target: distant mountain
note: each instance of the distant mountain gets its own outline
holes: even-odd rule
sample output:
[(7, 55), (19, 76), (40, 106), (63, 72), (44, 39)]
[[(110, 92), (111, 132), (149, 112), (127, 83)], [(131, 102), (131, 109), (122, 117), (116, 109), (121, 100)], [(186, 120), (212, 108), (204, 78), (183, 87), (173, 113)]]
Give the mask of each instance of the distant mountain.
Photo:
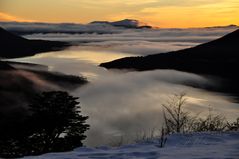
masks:
[(15, 58), (27, 56), (31, 56), (37, 53), (50, 51), (63, 49), (64, 48), (68, 46), (69, 46), (69, 44), (64, 42), (49, 41), (39, 40), (29, 40), (16, 35), (7, 31), (0, 27), (0, 57), (3, 58)]
[(131, 69), (135, 69), (141, 71), (157, 69), (173, 69), (182, 71), (195, 73), (202, 74), (215, 75), (224, 77), (233, 78), (237, 77), (238, 70), (239, 66), (239, 29), (221, 38), (192, 48), (171, 52), (152, 55), (141, 57), (128, 57), (120, 59), (105, 63), (99, 65), (106, 68)]
[(109, 24), (109, 26), (111, 22), (105, 21), (93, 21), (88, 24)]
[(150, 26), (137, 20), (131, 19), (126, 19), (122, 20), (113, 22), (103, 21), (94, 21), (89, 24), (106, 24), (111, 25), (117, 27), (130, 28), (134, 28), (138, 29), (143, 28), (152, 28), (152, 26)]
[(224, 29), (228, 29), (233, 28), (238, 29), (239, 27), (239, 26), (232, 24), (231, 25), (223, 26), (219, 26), (205, 27), (208, 29), (215, 29), (219, 28), (220, 30), (220, 28)]

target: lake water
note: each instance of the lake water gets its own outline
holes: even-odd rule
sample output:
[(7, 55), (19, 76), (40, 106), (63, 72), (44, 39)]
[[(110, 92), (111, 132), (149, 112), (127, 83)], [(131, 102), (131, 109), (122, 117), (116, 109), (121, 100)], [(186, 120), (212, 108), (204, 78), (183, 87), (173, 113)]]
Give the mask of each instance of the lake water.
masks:
[(49, 70), (61, 72), (66, 74), (81, 75), (87, 77), (89, 83), (71, 92), (74, 95), (80, 97), (82, 113), (89, 116), (88, 123), (92, 126), (87, 133), (87, 137), (85, 144), (89, 146), (94, 146), (114, 144), (123, 136), (125, 142), (132, 142), (138, 136), (143, 133), (150, 133), (153, 129), (157, 131), (161, 128), (162, 120), (162, 108), (161, 104), (167, 102), (168, 98), (175, 93), (187, 92), (187, 103), (184, 108), (194, 113), (200, 113), (203, 117), (208, 111), (209, 106), (217, 113), (221, 113), (226, 116), (229, 120), (234, 119), (239, 115), (239, 104), (231, 102), (230, 97), (224, 95), (186, 86), (183, 84), (186, 82), (192, 82), (199, 85), (204, 84), (214, 84), (210, 80), (200, 76), (192, 74), (170, 70), (159, 70), (142, 72), (111, 70), (107, 70), (97, 66), (102, 62), (110, 61), (122, 57), (130, 56), (145, 55), (141, 52), (153, 53), (158, 50), (160, 52), (180, 49), (196, 45), (199, 43), (190, 41), (180, 42), (169, 42), (135, 41), (123, 42), (92, 42), (88, 44), (79, 44), (79, 46), (72, 47), (62, 51), (39, 54), (32, 57), (13, 59), (14, 61), (35, 63), (49, 66)]

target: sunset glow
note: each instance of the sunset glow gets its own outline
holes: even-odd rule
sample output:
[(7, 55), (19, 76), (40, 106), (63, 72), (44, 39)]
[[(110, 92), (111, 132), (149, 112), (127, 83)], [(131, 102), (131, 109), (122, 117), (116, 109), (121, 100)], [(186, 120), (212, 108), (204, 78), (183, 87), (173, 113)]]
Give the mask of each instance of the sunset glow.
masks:
[(235, 24), (239, 25), (239, 0), (160, 0), (146, 0), (142, 1), (128, 0), (102, 0), (98, 1), (92, 0), (43, 0), (39, 1), (29, 0), (1, 0), (0, 5), (0, 21), (28, 21), (49, 22), (63, 22), (86, 23), (97, 20), (103, 20), (112, 21), (124, 19), (126, 18), (135, 19), (145, 22), (154, 26), (163, 27), (194, 27), (211, 26)]

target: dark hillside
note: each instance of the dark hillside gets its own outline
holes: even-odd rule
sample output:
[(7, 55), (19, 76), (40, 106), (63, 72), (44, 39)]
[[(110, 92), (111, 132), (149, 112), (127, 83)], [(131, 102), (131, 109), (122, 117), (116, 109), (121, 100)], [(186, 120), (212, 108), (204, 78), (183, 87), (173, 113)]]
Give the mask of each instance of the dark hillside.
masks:
[(121, 69), (134, 69), (140, 71), (150, 70), (157, 69), (173, 69), (188, 72), (200, 74), (214, 75), (227, 78), (233, 78), (237, 77), (237, 74), (239, 66), (239, 30), (237, 30), (219, 39), (191, 48), (172, 52), (166, 53), (157, 54), (141, 57), (128, 57), (100, 64), (100, 66), (110, 69), (112, 68)]
[(5, 58), (15, 58), (27, 56), (31, 56), (41, 52), (53, 51), (60, 50), (68, 46), (69, 46), (69, 44), (65, 42), (48, 41), (40, 40), (29, 40), (16, 35), (7, 31), (0, 27), (0, 57)]

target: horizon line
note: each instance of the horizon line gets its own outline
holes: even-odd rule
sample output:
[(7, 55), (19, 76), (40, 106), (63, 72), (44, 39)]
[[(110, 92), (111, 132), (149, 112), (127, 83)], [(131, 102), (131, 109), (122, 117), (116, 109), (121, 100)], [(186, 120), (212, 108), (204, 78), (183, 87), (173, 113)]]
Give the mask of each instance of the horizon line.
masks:
[[(92, 22), (98, 21), (113, 22), (129, 19), (130, 20), (138, 20), (136, 19), (124, 18), (126, 19), (115, 20), (115, 21), (99, 20), (94, 20), (87, 23), (73, 22), (55, 22), (39, 21), (4, 21), (0, 20), (1, 23), (33, 23), (37, 24), (35, 23), (44, 24), (69, 24), (82, 25), (86, 25), (91, 23)], [(149, 25), (146, 23), (145, 27), (146, 26), (151, 26), (153, 30), (154, 29), (190, 29), (205, 28), (222, 27), (228, 27), (232, 26), (239, 27), (239, 25), (231, 23), (231, 24), (224, 25), (220, 25), (204, 26), (200, 26), (184, 27), (164, 27)]]

